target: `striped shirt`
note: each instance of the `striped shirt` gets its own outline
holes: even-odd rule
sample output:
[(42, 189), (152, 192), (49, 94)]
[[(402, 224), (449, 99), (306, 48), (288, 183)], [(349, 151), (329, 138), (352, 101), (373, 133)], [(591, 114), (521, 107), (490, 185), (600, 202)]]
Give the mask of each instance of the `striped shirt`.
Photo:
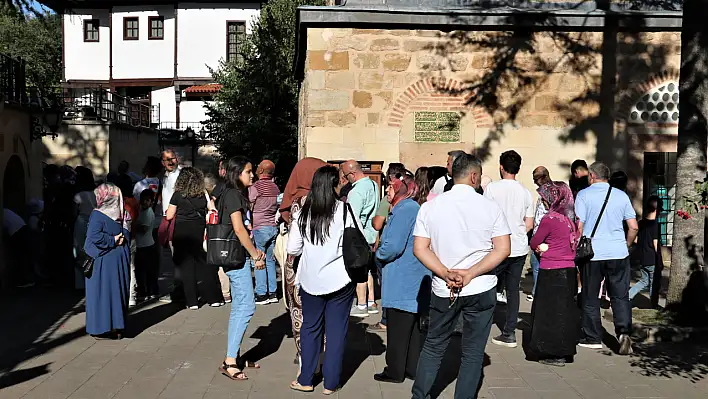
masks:
[(253, 229), (257, 229), (261, 227), (275, 226), (275, 215), (278, 209), (277, 199), (280, 193), (280, 190), (271, 178), (265, 178), (255, 182), (249, 189), (249, 199), (253, 210), (252, 215), (253, 225)]

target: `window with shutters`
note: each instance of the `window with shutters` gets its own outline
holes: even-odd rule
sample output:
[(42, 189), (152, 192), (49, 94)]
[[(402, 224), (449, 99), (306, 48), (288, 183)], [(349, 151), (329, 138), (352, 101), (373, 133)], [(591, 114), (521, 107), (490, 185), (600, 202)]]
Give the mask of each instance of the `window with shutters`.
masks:
[(241, 63), (243, 60), (242, 47), (246, 37), (246, 24), (242, 21), (229, 21), (227, 24), (227, 43), (226, 62), (234, 62)]

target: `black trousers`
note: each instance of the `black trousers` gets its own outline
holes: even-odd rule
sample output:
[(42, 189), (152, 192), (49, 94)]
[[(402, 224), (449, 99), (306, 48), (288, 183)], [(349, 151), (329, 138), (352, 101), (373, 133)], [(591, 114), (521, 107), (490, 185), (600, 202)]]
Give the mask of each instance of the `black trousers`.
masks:
[(144, 297), (150, 295), (159, 295), (158, 279), (159, 275), (159, 254), (157, 244), (153, 244), (152, 246), (139, 248), (136, 249), (135, 260), (137, 287), (136, 293), (140, 297)]
[(581, 294), (582, 312), (582, 330), (584, 337), (589, 339), (596, 343), (602, 342), (603, 332), (600, 313), (600, 301), (598, 295), (603, 277), (610, 299), (616, 335), (631, 334), (632, 310), (628, 295), (630, 283), (630, 266), (629, 257), (622, 259), (592, 261), (582, 267), (581, 272), (582, 290)]
[(185, 222), (178, 219), (176, 223), (173, 240), (174, 252), (173, 258), (176, 268), (180, 270), (187, 307), (198, 306), (199, 293), (208, 304), (223, 302), (223, 298), (218, 278), (218, 267), (207, 265), (206, 260), (206, 254), (203, 250), (203, 238), (205, 222)]
[(387, 308), (387, 312), (388, 322), (387, 327), (386, 374), (393, 379), (404, 380), (406, 376), (414, 379), (415, 377), (422, 344), (422, 335), (420, 329), (420, 315), (392, 308)]

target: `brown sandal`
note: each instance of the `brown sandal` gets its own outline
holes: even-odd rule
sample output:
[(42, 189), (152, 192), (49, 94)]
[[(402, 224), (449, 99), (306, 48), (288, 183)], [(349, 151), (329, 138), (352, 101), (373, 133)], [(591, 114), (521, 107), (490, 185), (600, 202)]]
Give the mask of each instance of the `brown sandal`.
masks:
[(298, 381), (292, 381), (290, 385), (290, 389), (301, 392), (304, 392), (309, 393), (314, 391), (314, 387), (310, 386), (304, 386), (297, 382)]
[[(228, 364), (225, 362), (223, 362), (219, 369), (220, 372), (232, 380), (244, 381), (249, 379), (247, 375), (242, 371), (234, 364)], [(228, 372), (228, 368), (233, 368), (240, 371), (233, 374), (233, 375)]]

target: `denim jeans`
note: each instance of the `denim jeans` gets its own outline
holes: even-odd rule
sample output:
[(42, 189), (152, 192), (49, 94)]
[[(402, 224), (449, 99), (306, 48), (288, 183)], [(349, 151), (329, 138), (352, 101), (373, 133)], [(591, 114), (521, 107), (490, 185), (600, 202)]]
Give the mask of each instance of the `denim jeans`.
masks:
[(532, 268), (533, 280), (534, 282), (532, 291), (532, 295), (535, 295), (536, 286), (540, 261), (536, 253), (532, 251), (531, 254), (530, 263)]
[(243, 337), (250, 321), (256, 309), (251, 272), (250, 268), (246, 267), (240, 269), (227, 271), (226, 274), (230, 280), (232, 300), (228, 331), (227, 357), (237, 358), (243, 338)]
[(475, 295), (459, 297), (451, 308), (449, 298), (443, 298), (431, 294), (430, 309), (430, 318), (427, 336), (419, 359), (415, 381), (412, 390), (412, 398), (417, 399), (428, 398), (439, 371), (442, 360), (447, 348), (456, 323), (460, 314), (463, 318), (463, 331), (461, 345), (461, 363), (456, 384), (454, 398), (459, 399), (476, 397), (482, 372), (485, 347), (491, 330), (496, 299), (495, 289), (491, 289), (485, 292)]
[(276, 226), (264, 226), (257, 229), (253, 230), (253, 237), (257, 248), (266, 254), (266, 268), (261, 270), (255, 269), (255, 276), (256, 284), (255, 289), (256, 295), (276, 294), (277, 290), (276, 267), (276, 262), (273, 251), (278, 230)]
[(642, 266), (640, 270), (641, 274), (640, 280), (630, 289), (629, 294), (629, 299), (630, 301), (640, 292), (646, 289), (648, 289), (651, 297), (653, 290), (653, 280), (655, 269), (655, 265), (650, 265), (648, 266)]
[(518, 323), (518, 315), (520, 303), (519, 287), (520, 287), (521, 277), (527, 255), (515, 257), (509, 257), (498, 266), (495, 271), (497, 275), (502, 277), (499, 281), (505, 283), (504, 287), (506, 290), (507, 301), (506, 312), (506, 321), (502, 333), (506, 337), (515, 337), (515, 330)]
[(610, 298), (616, 335), (630, 334), (632, 318), (629, 298), (630, 264), (629, 257), (622, 259), (592, 261), (581, 268), (582, 290), (581, 294), (582, 314), (582, 331), (584, 337), (596, 343), (601, 343), (603, 334), (600, 312), (600, 301), (598, 294), (603, 277)]

